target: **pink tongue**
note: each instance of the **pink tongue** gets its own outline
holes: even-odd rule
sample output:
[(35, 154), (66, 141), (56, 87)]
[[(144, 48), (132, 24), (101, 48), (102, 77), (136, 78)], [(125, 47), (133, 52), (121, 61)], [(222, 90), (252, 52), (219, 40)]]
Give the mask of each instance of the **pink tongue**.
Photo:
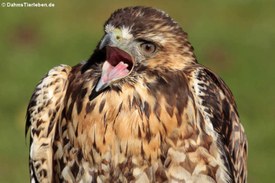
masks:
[(129, 72), (128, 68), (127, 70), (128, 65), (121, 61), (120, 63), (115, 66), (115, 67), (111, 65), (108, 61), (105, 61), (103, 65), (102, 71), (102, 75), (101, 78), (103, 83), (106, 83), (118, 78), (120, 78), (126, 76)]

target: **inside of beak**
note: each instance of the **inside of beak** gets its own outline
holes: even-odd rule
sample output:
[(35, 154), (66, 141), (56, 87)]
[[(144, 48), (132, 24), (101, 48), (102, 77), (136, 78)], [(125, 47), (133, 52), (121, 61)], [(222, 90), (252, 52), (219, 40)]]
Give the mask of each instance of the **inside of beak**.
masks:
[(101, 90), (102, 90), (108, 86), (112, 81), (118, 80), (127, 76), (131, 71), (133, 67), (133, 63), (134, 63), (133, 59), (129, 54), (122, 50), (116, 47), (107, 46), (106, 49), (106, 60), (103, 65), (101, 77), (95, 89), (97, 93)]

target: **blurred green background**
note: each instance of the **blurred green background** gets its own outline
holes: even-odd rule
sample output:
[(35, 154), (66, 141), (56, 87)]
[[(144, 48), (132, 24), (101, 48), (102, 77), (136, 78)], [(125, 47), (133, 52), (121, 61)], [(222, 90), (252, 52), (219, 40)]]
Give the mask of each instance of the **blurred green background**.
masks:
[(96, 44), (100, 39), (103, 33), (103, 23), (115, 9), (132, 5), (146, 5), (163, 9), (173, 17), (189, 34), (189, 39), (195, 48), (195, 52), (200, 62), (210, 68), (222, 77), (233, 91), (238, 105), (240, 116), (249, 140), (249, 183), (272, 182), (275, 176), (275, 87), (275, 1), (251, 0), (199, 0), (195, 1), (187, 0), (162, 1), (152, 0), (102, 0), (97, 2), (60, 0), (60, 1), (47, 0), (42, 2), (55, 3), (55, 8), (14, 8), (0, 7), (0, 124), (0, 183), (28, 182), (28, 148), (24, 136), (25, 113), (28, 102), (35, 86), (43, 75), (51, 68), (59, 64), (65, 64), (74, 65), (90, 56)]

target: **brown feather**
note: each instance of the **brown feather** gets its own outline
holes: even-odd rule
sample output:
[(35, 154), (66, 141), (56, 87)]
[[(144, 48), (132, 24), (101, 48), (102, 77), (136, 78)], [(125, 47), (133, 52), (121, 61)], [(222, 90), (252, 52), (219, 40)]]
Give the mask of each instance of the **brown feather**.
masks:
[[(124, 34), (125, 40), (132, 44), (136, 41), (146, 39), (156, 43), (158, 51), (150, 56), (142, 57), (140, 52), (133, 54), (135, 59), (133, 71), (128, 75), (113, 82), (101, 91), (95, 90), (101, 77), (102, 68), (106, 58), (106, 49), (98, 47), (88, 61), (77, 65), (70, 69), (65, 67), (66, 74), (62, 75), (63, 71), (58, 70), (57, 75), (50, 74), (41, 81), (52, 84), (37, 87), (29, 104), (26, 127), (31, 129), (31, 135), (32, 143), (38, 143), (42, 146), (47, 145), (47, 150), (52, 153), (45, 159), (39, 159), (41, 165), (48, 164), (47, 168), (40, 169), (36, 165), (32, 156), (30, 160), (31, 164), (31, 176), (35, 181), (70, 182), (197, 182), (247, 182), (247, 142), (242, 125), (240, 124), (236, 106), (232, 93), (223, 81), (211, 71), (197, 63), (191, 44), (187, 41), (187, 35), (178, 24), (162, 11), (144, 7), (129, 7), (115, 12), (105, 24), (106, 29), (116, 28)], [(39, 96), (45, 99), (47, 91), (54, 91), (52, 100), (46, 99), (38, 100)], [(42, 153), (31, 146), (30, 151), (37, 154)], [(49, 117), (45, 119), (39, 117), (46, 113)], [(39, 126), (45, 124), (42, 131)], [(39, 138), (46, 134), (46, 139)], [(51, 142), (45, 145), (44, 141)], [(38, 93), (43, 90), (44, 94)]]

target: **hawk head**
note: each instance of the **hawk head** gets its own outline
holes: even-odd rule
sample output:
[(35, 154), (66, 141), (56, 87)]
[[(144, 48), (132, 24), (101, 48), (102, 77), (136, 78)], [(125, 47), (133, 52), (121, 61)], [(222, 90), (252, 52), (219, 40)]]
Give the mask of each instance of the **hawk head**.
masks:
[(99, 44), (95, 53), (99, 52), (104, 53), (103, 64), (101, 64), (101, 76), (95, 88), (95, 92), (99, 92), (109, 86), (117, 86), (124, 82), (133, 81), (147, 70), (155, 70), (167, 72), (178, 70), (182, 70), (186, 65), (194, 63), (196, 61), (191, 44), (187, 41), (187, 35), (177, 23), (164, 12), (159, 10), (148, 7), (129, 7), (117, 10), (110, 17), (105, 24), (105, 34)]

